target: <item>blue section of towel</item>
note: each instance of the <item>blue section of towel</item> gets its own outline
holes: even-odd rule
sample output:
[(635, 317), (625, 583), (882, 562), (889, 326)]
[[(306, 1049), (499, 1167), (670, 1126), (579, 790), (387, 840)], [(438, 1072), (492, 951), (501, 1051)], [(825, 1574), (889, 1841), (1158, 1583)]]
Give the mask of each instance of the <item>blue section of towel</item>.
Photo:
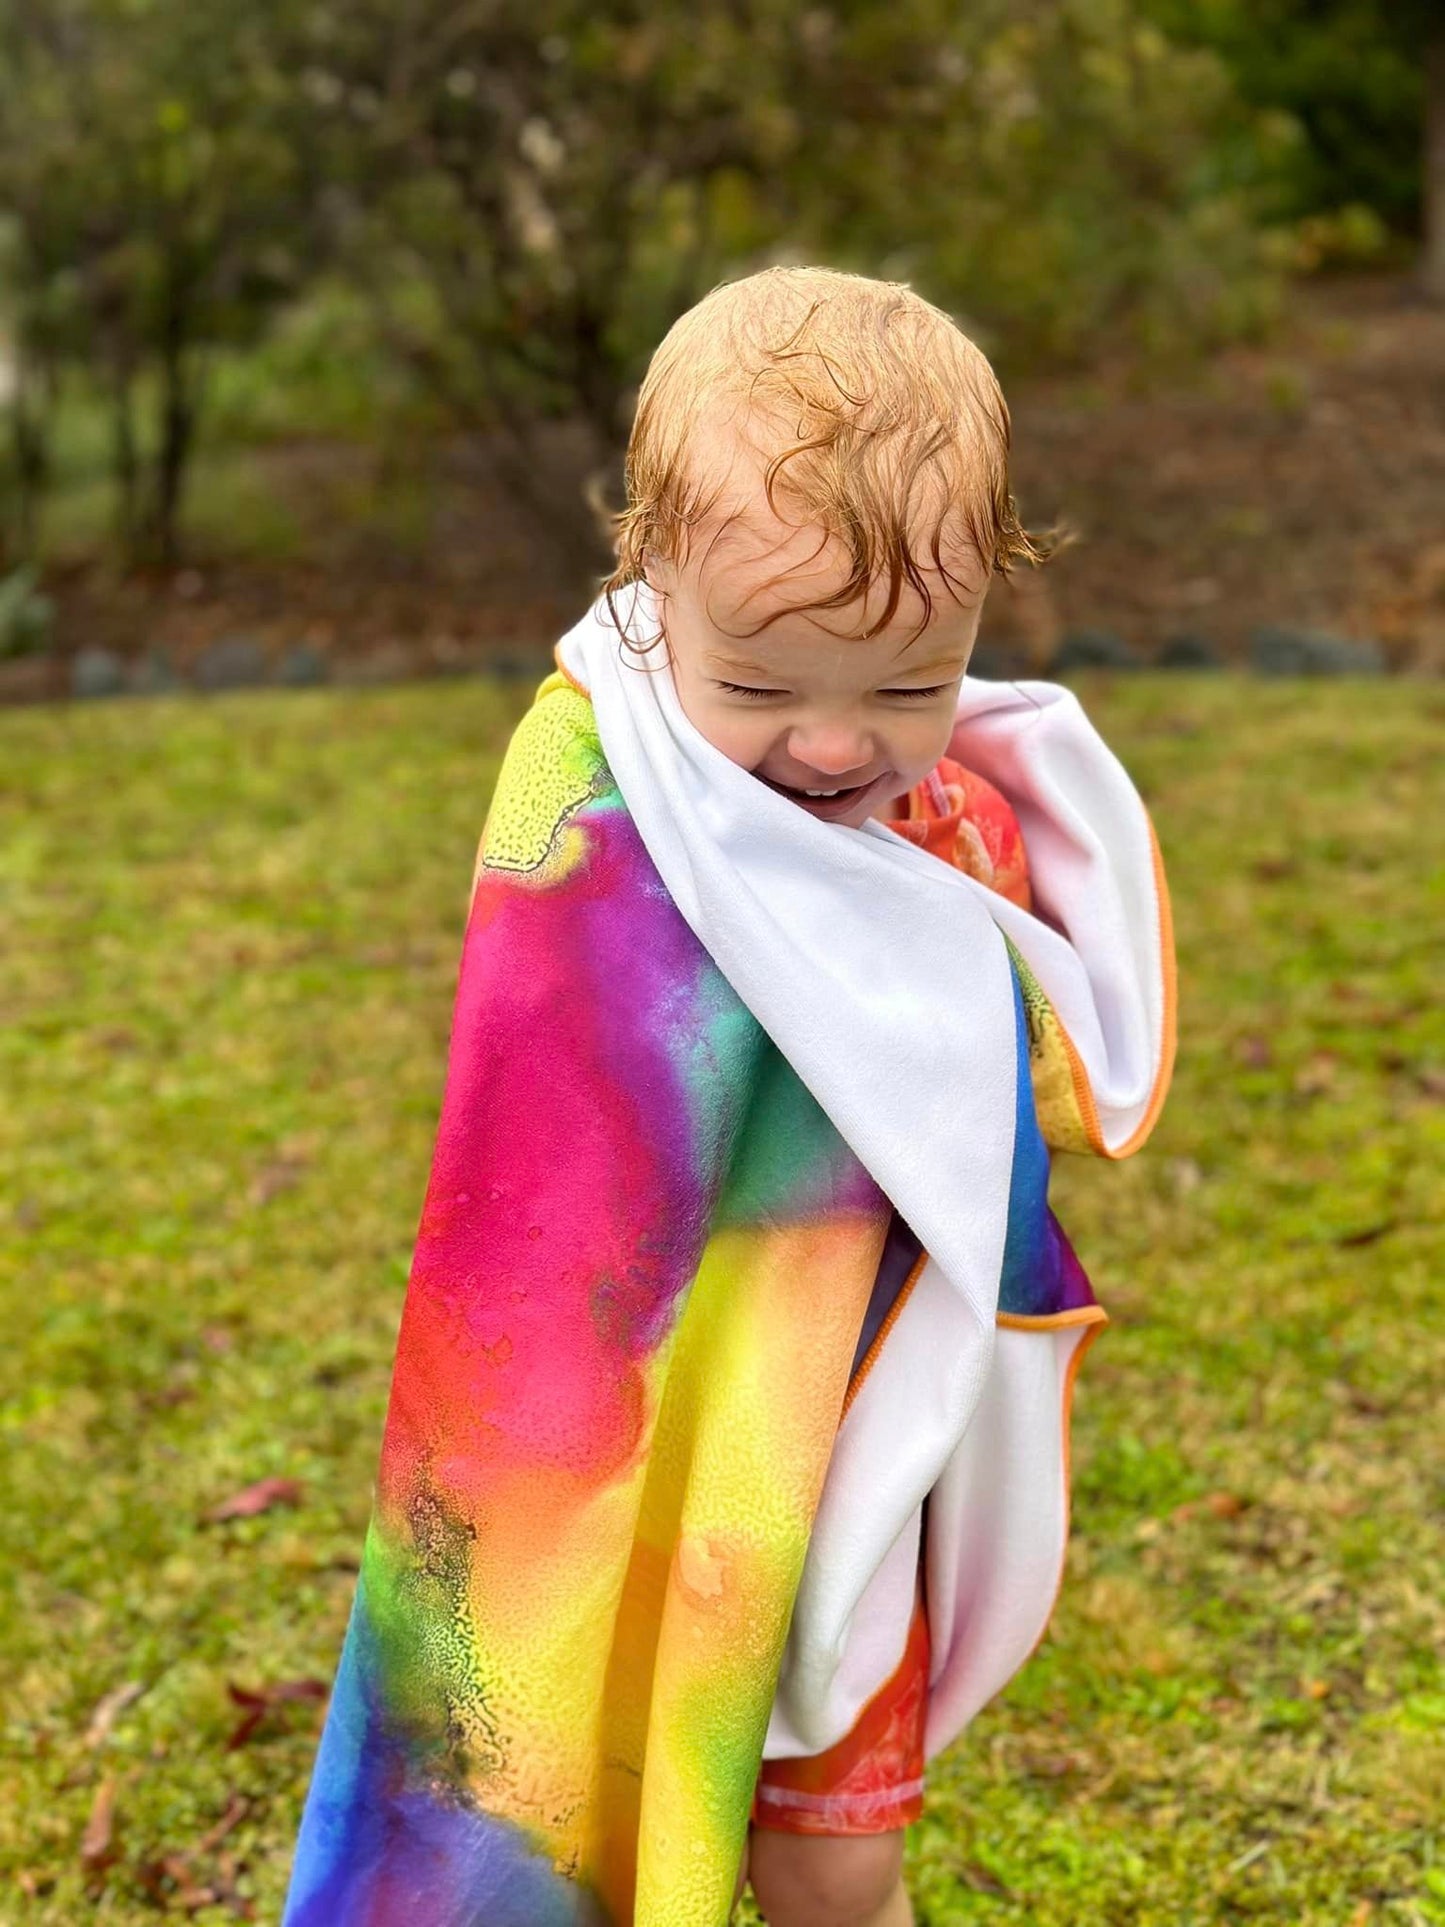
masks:
[(906, 1224), (898, 1212), (893, 1210), (875, 1281), (861, 1327), (849, 1379), (855, 1376), (867, 1351), (897, 1300), (908, 1275), (922, 1250), (921, 1242)]

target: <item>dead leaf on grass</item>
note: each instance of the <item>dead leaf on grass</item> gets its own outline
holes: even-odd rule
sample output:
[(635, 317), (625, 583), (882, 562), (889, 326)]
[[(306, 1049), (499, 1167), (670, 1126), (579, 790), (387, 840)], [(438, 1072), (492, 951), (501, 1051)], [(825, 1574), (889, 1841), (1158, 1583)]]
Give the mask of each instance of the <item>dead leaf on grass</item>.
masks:
[(315, 1679), (300, 1679), (276, 1683), (253, 1691), (228, 1682), (227, 1690), (234, 1703), (246, 1709), (245, 1715), (226, 1742), (226, 1751), (234, 1750), (247, 1743), (268, 1712), (277, 1704), (293, 1701), (325, 1701), (330, 1691), (326, 1683)]
[(137, 1864), (136, 1877), (149, 1898), (164, 1912), (174, 1905), (189, 1913), (204, 1907), (225, 1903), (237, 1918), (254, 1919), (254, 1905), (235, 1890), (237, 1863), (234, 1855), (226, 1850), (218, 1854), (216, 1876), (204, 1880), (194, 1863), (211, 1852), (250, 1810), (251, 1801), (232, 1789), (225, 1812), (189, 1850), (163, 1853)]
[(227, 1807), (219, 1819), (196, 1844), (195, 1852), (210, 1852), (250, 1811), (251, 1801), (247, 1796), (233, 1789), (229, 1795)]
[(264, 1165), (257, 1174), (251, 1185), (250, 1197), (253, 1204), (264, 1205), (277, 1196), (296, 1187), (305, 1171), (307, 1160), (298, 1157), (276, 1159)]
[(1390, 1218), (1351, 1232), (1339, 1234), (1332, 1240), (1339, 1248), (1358, 1248), (1370, 1245), (1394, 1230), (1398, 1227), (1398, 1220)]
[(1073, 1773), (1084, 1770), (1088, 1764), (1087, 1760), (1073, 1753), (1047, 1753), (1035, 1754), (1023, 1753), (1019, 1762), (1024, 1772), (1032, 1777), (1047, 1779), (1062, 1779)]
[(975, 1862), (970, 1861), (962, 1865), (959, 1870), (964, 1883), (975, 1891), (1004, 1898), (1013, 1899), (1017, 1897), (1012, 1889), (985, 1868)]
[(193, 1386), (183, 1381), (177, 1381), (162, 1388), (155, 1392), (143, 1392), (139, 1395), (141, 1404), (158, 1408), (172, 1408), (195, 1399), (196, 1392)]
[(1384, 1416), (1393, 1410), (1393, 1404), (1351, 1385), (1347, 1392), (1347, 1401), (1352, 1410), (1363, 1416), (1371, 1417)]
[(241, 1490), (208, 1511), (203, 1517), (209, 1522), (219, 1522), (235, 1518), (253, 1517), (279, 1505), (294, 1505), (300, 1503), (304, 1489), (300, 1480), (284, 1477), (269, 1477)]
[(1334, 1089), (1338, 1079), (1339, 1061), (1338, 1055), (1325, 1049), (1313, 1053), (1295, 1074), (1292, 1087), (1299, 1095), (1310, 1096), (1325, 1095)]
[(1196, 1500), (1185, 1501), (1173, 1509), (1169, 1519), (1174, 1523), (1185, 1523), (1202, 1509), (1214, 1517), (1221, 1519), (1235, 1517), (1245, 1510), (1247, 1501), (1237, 1494), (1225, 1491), (1216, 1491)]
[(115, 1859), (118, 1850), (114, 1841), (117, 1779), (112, 1775), (105, 1778), (97, 1788), (80, 1845), (81, 1865), (90, 1873), (100, 1872)]
[(127, 1682), (108, 1693), (96, 1704), (81, 1743), (91, 1751), (104, 1743), (121, 1713), (145, 1692), (145, 1686), (138, 1682)]
[(202, 1885), (195, 1879), (186, 1854), (168, 1853), (141, 1862), (135, 1867), (136, 1878), (149, 1898), (164, 1911), (168, 1911), (173, 1903), (189, 1913), (216, 1903), (222, 1897), (212, 1887)]
[(1207, 1495), (1203, 1502), (1206, 1507), (1216, 1518), (1227, 1518), (1237, 1516), (1245, 1509), (1247, 1501), (1238, 1494), (1220, 1490)]

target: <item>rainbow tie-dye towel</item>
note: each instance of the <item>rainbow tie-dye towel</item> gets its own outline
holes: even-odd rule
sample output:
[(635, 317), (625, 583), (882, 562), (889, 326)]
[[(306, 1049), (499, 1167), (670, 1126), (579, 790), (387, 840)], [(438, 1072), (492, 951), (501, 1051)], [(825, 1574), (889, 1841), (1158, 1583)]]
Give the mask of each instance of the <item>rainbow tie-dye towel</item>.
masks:
[[(851, 1369), (894, 1202), (835, 1121), (845, 1101), (821, 1102), (717, 961), (680, 879), (666, 886), (611, 760), (631, 768), (615, 711), (606, 755), (595, 705), (564, 646), (510, 744), (484, 830), (463, 949), (442, 1114), (400, 1331), (372, 1522), (298, 1844), (284, 1927), (724, 1927), (764, 1745), (817, 1751), (849, 1706), (836, 1678), (818, 1681), (816, 1651), (842, 1592), (820, 1525), (825, 1487), (846, 1474), (840, 1418), (869, 1417)], [(927, 1263), (905, 1310), (957, 1335), (932, 1411), (938, 1451), (916, 1454), (905, 1506), (947, 1473), (965, 1412), (988, 1410), (997, 1324), (1083, 1330), (1102, 1315), (1046, 1204), (1047, 1157), (1037, 1118), (1057, 1114), (1055, 1140), (1104, 1151), (1080, 1053), (1058, 1021), (1015, 927), (1001, 936), (1004, 1030), (979, 1102), (1000, 1111), (990, 1147), (1002, 1180), (961, 1214), (957, 1260)], [(980, 1688), (949, 1671), (964, 1642), (939, 1599), (939, 1705), (955, 1709)], [(981, 1310), (956, 1288), (974, 1248), (993, 1295)], [(870, 1384), (887, 1385), (878, 1360), (911, 1342), (902, 1316), (874, 1352)], [(967, 880), (893, 837), (917, 877)], [(954, 1220), (906, 1214), (935, 1256)], [(856, 1601), (879, 1562), (851, 1579)]]

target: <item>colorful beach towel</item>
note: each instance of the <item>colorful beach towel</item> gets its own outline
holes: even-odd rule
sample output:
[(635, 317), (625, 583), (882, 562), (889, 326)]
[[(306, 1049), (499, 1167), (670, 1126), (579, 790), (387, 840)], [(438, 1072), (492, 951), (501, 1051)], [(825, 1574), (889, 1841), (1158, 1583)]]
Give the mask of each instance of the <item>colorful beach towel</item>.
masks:
[[(929, 1495), (930, 1754), (1016, 1671), (1047, 1624), (1067, 1530), (1067, 1386), (1100, 1310), (1047, 1204), (1047, 1143), (1121, 1156), (1151, 1128), (1173, 1056), (1168, 910), (1151, 829), (1132, 786), (1065, 690), (965, 684), (951, 754), (1003, 791), (1022, 823), (1035, 896), (1031, 913), (885, 827), (824, 825), (732, 764), (693, 730), (654, 651), (627, 652), (602, 603), (569, 633), (507, 752), (482, 838), (463, 950), (441, 1120), (400, 1330), (372, 1522), (297, 1849), (285, 1927), (723, 1927), (760, 1760), (828, 1747), (897, 1663), (908, 1628), (922, 1497)], [(855, 1372), (852, 1361), (895, 1205), (924, 1253)], [(623, 612), (634, 642), (655, 633), (655, 610), (641, 591)]]

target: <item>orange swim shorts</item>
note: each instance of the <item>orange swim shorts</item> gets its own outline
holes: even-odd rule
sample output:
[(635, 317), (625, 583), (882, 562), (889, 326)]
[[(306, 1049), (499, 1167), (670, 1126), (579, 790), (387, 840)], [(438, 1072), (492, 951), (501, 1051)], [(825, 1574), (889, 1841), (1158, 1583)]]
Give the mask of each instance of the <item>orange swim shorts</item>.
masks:
[(846, 1835), (876, 1834), (903, 1828), (918, 1820), (923, 1808), (925, 1724), (930, 1648), (920, 1569), (906, 1647), (896, 1670), (861, 1711), (850, 1730), (830, 1748), (818, 1755), (764, 1761), (754, 1792), (751, 1820), (758, 1827), (797, 1834)]

